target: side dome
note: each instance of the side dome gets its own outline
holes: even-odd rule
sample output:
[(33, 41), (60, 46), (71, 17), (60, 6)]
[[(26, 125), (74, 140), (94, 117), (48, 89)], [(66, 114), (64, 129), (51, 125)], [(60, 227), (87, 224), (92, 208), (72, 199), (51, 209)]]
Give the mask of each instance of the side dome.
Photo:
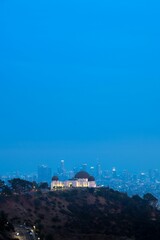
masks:
[(58, 181), (59, 180), (57, 176), (53, 176), (52, 179), (52, 181)]
[(76, 173), (75, 178), (78, 179), (88, 179), (90, 176), (87, 172), (83, 171), (79, 171), (81, 172)]
[(91, 175), (88, 179), (88, 181), (95, 181), (95, 178), (92, 176)]

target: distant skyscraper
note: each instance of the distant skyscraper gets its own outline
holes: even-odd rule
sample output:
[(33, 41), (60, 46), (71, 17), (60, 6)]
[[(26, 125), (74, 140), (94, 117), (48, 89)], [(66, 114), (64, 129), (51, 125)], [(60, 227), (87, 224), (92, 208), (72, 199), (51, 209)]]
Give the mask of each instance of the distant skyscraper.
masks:
[(50, 183), (52, 175), (51, 167), (50, 169), (48, 166), (42, 165), (38, 167), (38, 182), (46, 182)]
[(71, 179), (73, 178), (75, 174), (74, 175), (74, 171), (69, 171), (68, 174), (68, 178)]
[(118, 177), (117, 176), (116, 168), (114, 166), (112, 169), (112, 177), (114, 178)]
[(159, 176), (160, 174), (158, 169), (154, 169), (153, 171), (154, 177), (155, 179), (159, 179)]
[(95, 176), (95, 170), (93, 166), (91, 166), (90, 169), (90, 174), (91, 176)]
[(140, 180), (145, 181), (147, 176), (146, 177), (146, 173), (142, 172), (141, 171), (139, 178), (140, 176)]
[(60, 166), (60, 170), (63, 175), (65, 171), (64, 163), (64, 160), (61, 160)]
[(100, 179), (102, 175), (102, 172), (100, 163), (97, 164), (97, 169), (95, 170), (97, 170), (96, 174), (98, 179)]
[(128, 181), (130, 177), (130, 174), (129, 173), (126, 169), (122, 171), (121, 175), (121, 179), (125, 180), (123, 181)]
[(58, 176), (59, 176), (61, 180), (65, 180), (67, 176), (66, 177), (66, 172), (64, 162), (64, 160), (61, 160), (60, 163), (60, 165), (58, 169)]

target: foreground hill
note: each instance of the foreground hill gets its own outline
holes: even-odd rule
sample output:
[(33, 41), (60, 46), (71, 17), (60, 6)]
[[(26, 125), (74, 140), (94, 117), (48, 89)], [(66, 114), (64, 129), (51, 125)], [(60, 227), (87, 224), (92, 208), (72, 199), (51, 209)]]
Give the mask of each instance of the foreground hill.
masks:
[(52, 240), (78, 240), (82, 239), (85, 240), (131, 240), (160, 240), (160, 212), (155, 208), (156, 203), (155, 199), (150, 197), (143, 199), (137, 196), (130, 198), (125, 194), (113, 190), (108, 188), (98, 188), (96, 189), (82, 189), (62, 190), (51, 192), (42, 192), (40, 191), (14, 195), (10, 196), (0, 196), (0, 208), (3, 210), (7, 217), (9, 222), (13, 223), (13, 225), (24, 224), (31, 226), (35, 225), (36, 229), (36, 232), (41, 239)]

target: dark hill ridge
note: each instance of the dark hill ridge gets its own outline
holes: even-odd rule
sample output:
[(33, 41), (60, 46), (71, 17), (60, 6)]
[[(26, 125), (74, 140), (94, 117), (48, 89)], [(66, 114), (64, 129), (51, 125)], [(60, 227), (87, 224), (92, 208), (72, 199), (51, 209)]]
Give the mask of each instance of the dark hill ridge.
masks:
[(0, 196), (0, 206), (8, 216), (9, 222), (21, 224), (25, 222), (31, 226), (35, 225), (41, 239), (52, 240), (70, 240), (77, 240), (81, 239), (86, 240), (128, 240), (160, 240), (160, 212), (155, 207), (156, 201), (152, 196), (148, 196), (143, 199), (137, 196), (130, 198), (125, 194), (113, 190), (108, 188), (97, 188), (95, 189), (77, 189), (63, 190), (43, 193), (39, 191), (26, 194), (22, 194), (5, 197)]

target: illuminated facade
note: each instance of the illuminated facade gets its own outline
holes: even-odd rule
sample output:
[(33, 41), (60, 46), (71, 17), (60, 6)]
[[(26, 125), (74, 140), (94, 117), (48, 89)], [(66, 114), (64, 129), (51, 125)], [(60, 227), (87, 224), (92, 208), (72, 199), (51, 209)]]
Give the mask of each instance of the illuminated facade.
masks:
[(88, 173), (84, 171), (81, 171), (77, 173), (73, 179), (64, 181), (59, 181), (58, 177), (54, 176), (52, 179), (51, 186), (51, 190), (58, 188), (68, 188), (75, 187), (73, 188), (86, 187), (94, 188), (96, 187), (96, 183), (94, 177), (89, 175)]

